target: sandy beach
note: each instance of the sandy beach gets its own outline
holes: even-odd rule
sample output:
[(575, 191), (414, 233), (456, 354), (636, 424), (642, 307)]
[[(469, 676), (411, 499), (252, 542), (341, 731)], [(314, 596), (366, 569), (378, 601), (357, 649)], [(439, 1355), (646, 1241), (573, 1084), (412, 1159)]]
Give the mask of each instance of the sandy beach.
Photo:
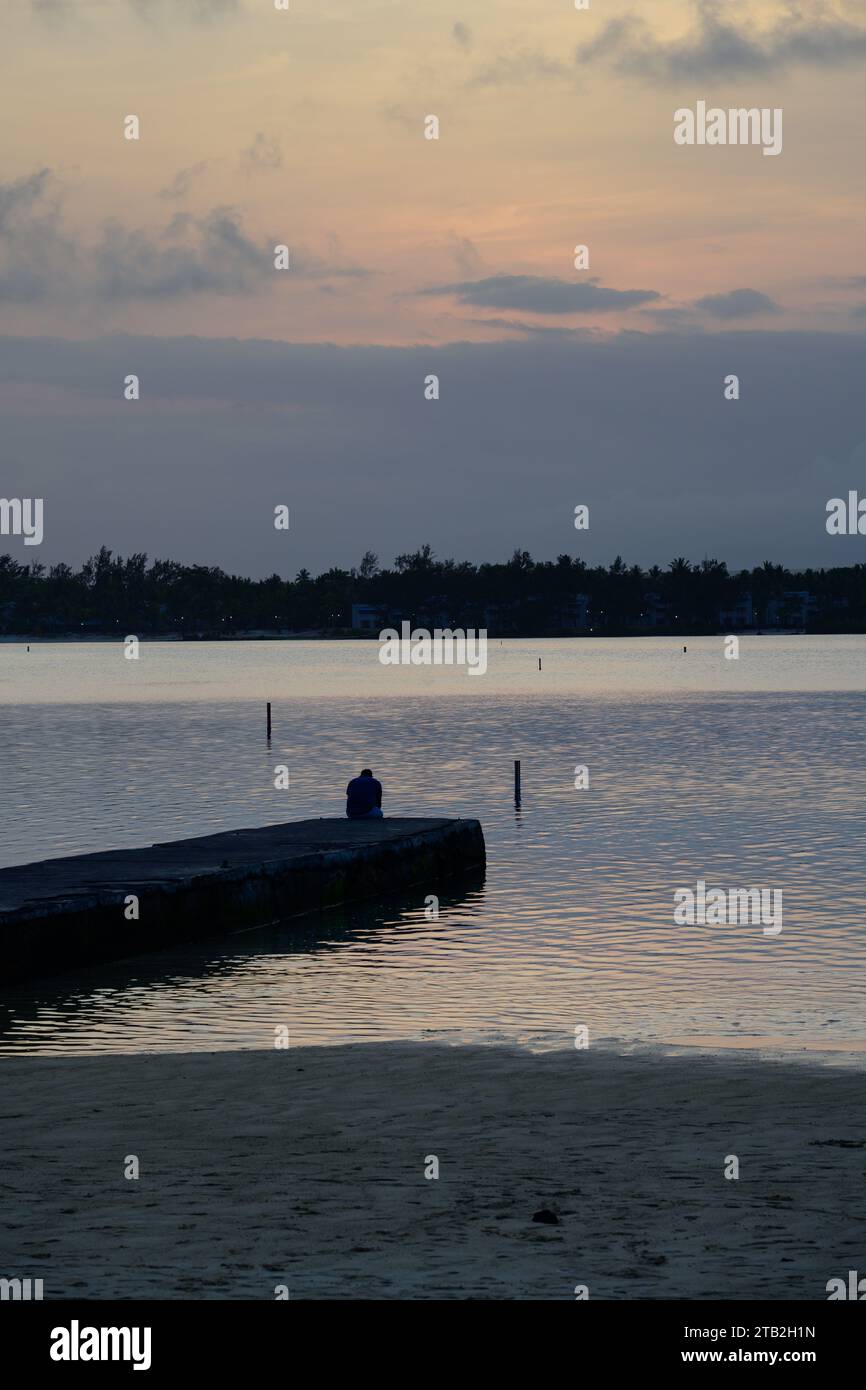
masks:
[[(586, 1051), (538, 1055), (498, 1048), (384, 1044), (217, 1054), (2, 1061), (4, 1159), (0, 1183), (4, 1275), (43, 1278), (45, 1297), (272, 1299), (281, 1283), (293, 1298), (467, 1298), (572, 1299), (578, 1283), (595, 1299), (826, 1299), (826, 1280), (864, 1264), (863, 1192), (866, 1175), (866, 1100), (861, 1072), (727, 1055), (721, 1058)], [(739, 1157), (739, 1180), (723, 1177), (728, 1154)], [(130, 1154), (139, 1158), (138, 1180), (123, 1177)], [(439, 1159), (439, 1179), (424, 1177), (432, 1154)], [(557, 1224), (533, 1222), (538, 1210), (553, 1211)]]

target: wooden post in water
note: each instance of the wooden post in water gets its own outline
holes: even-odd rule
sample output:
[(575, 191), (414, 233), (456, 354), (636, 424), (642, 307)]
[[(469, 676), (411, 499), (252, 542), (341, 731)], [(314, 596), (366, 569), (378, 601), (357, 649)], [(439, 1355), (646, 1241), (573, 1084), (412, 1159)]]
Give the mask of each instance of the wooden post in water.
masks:
[(519, 806), (521, 799), (521, 762), (518, 760), (514, 760), (514, 795), (515, 803)]
[(269, 743), (271, 739), (271, 727), (272, 723), (271, 716), (271, 703), (267, 701), (267, 713), (266, 717), (267, 725), (267, 739)]

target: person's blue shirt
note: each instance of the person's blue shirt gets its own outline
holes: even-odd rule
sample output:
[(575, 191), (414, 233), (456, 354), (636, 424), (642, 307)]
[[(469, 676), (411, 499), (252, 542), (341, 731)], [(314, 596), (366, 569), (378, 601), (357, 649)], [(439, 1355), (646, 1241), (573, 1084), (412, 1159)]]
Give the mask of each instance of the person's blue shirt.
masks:
[(363, 774), (349, 781), (346, 791), (347, 800), (346, 813), (349, 818), (360, 818), (368, 816), (376, 808), (381, 808), (382, 798), (382, 787), (380, 782), (370, 774)]

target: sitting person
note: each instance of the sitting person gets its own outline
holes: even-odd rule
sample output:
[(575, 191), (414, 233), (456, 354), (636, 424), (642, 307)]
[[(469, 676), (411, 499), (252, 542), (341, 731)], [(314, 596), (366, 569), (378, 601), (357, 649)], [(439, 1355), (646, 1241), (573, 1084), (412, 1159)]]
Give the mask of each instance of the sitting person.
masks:
[(371, 769), (363, 769), (359, 776), (351, 780), (346, 789), (347, 800), (346, 811), (347, 818), (382, 818), (383, 814), (381, 809), (382, 797), (382, 787), (380, 782), (374, 778)]

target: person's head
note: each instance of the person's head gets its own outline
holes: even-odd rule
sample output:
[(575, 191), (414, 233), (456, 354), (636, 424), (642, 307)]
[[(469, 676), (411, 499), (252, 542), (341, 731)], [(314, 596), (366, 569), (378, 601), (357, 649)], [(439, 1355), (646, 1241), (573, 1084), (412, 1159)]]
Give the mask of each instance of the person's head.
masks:
[(373, 775), (372, 771), (368, 768), (364, 768), (366, 769), (362, 769), (360, 775), (363, 777), (372, 777)]

